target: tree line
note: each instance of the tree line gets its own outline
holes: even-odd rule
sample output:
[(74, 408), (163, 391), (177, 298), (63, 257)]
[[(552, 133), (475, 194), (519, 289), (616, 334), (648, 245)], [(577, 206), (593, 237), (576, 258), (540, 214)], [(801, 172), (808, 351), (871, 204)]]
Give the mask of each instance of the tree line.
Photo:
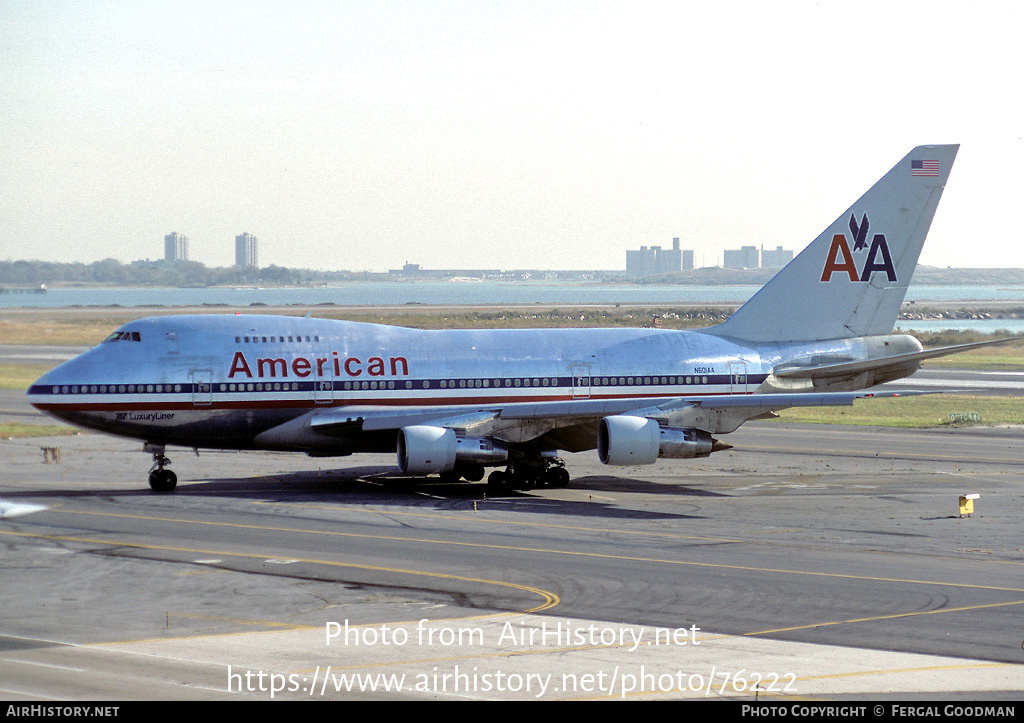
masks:
[(261, 284), (276, 285), (305, 285), (365, 278), (366, 274), (347, 272), (329, 272), (304, 269), (291, 269), (274, 265), (261, 268), (249, 267), (208, 267), (196, 261), (134, 261), (125, 265), (113, 258), (91, 263), (64, 263), (27, 260), (11, 261), (0, 261), (0, 286), (80, 285), (155, 286), (181, 287)]

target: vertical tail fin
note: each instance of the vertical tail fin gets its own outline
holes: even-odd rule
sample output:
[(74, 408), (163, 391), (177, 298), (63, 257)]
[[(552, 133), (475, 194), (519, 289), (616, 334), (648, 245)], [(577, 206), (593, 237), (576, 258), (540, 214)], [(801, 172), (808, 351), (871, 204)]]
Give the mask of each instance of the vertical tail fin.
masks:
[(753, 341), (811, 341), (891, 333), (959, 145), (917, 146), (723, 324), (709, 329), (709, 333)]

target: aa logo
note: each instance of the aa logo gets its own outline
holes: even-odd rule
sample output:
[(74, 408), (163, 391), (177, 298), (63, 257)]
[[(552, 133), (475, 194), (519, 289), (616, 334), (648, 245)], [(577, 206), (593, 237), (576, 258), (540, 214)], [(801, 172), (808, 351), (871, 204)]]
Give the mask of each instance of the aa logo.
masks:
[[(852, 252), (844, 234), (834, 234), (821, 277), (822, 282), (830, 281), (834, 272), (846, 273), (851, 282), (869, 282), (872, 273), (885, 271), (889, 282), (896, 282), (897, 278), (884, 234), (874, 234), (869, 248), (867, 242), (869, 223), (868, 218), (865, 213), (859, 226), (856, 221), (855, 216), (851, 215), (849, 224), (854, 244)], [(862, 268), (859, 272), (853, 254), (862, 254), (867, 249), (867, 253), (863, 260)]]

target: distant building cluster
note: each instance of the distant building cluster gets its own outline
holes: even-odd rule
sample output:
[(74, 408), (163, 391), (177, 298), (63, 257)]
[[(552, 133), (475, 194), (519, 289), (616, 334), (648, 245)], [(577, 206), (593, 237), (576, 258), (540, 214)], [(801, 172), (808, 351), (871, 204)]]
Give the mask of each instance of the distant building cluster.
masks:
[(188, 260), (188, 239), (186, 236), (173, 232), (166, 235), (164, 239), (164, 259), (171, 262)]
[[(671, 250), (657, 246), (641, 246), (638, 250), (626, 250), (626, 273), (631, 276), (638, 276), (669, 273), (694, 270), (694, 251), (680, 249), (680, 240), (677, 236), (673, 241)], [(793, 259), (794, 253), (779, 246), (773, 251), (751, 245), (735, 249), (725, 250), (723, 266), (727, 269), (781, 268)]]
[[(258, 238), (248, 233), (244, 233), (235, 237), (235, 267), (258, 267), (258, 259), (257, 250)], [(164, 236), (164, 260), (170, 262), (189, 261), (189, 240), (187, 236), (174, 232)]]
[(646, 247), (642, 246), (637, 250), (626, 250), (626, 270), (629, 275), (642, 275), (668, 273), (684, 270), (690, 270), (694, 269), (693, 251), (680, 249), (680, 240), (677, 236), (673, 241), (672, 249), (664, 249), (659, 246)]
[(757, 246), (744, 246), (739, 249), (724, 251), (723, 264), (724, 268), (731, 269), (780, 268), (788, 264), (793, 258), (793, 251), (783, 249), (780, 245), (774, 250), (766, 250), (762, 248), (759, 253)]
[(728, 249), (724, 251), (723, 262), (724, 268), (731, 269), (751, 269), (760, 267), (760, 262), (757, 246), (744, 246), (739, 249)]
[(794, 252), (791, 250), (786, 250), (779, 246), (774, 250), (767, 250), (762, 247), (761, 256), (761, 266), (768, 268), (780, 268), (788, 264), (794, 258)]
[(482, 279), (499, 277), (503, 272), (499, 269), (423, 269), (420, 264), (405, 263), (402, 269), (390, 269), (387, 273), (389, 277), (396, 278), (451, 278)]

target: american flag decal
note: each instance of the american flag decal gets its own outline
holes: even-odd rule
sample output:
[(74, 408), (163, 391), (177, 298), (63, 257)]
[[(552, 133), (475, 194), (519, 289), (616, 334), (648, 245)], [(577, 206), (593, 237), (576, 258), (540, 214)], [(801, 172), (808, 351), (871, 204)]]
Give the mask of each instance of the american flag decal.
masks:
[(911, 176), (939, 176), (939, 160), (911, 160)]

